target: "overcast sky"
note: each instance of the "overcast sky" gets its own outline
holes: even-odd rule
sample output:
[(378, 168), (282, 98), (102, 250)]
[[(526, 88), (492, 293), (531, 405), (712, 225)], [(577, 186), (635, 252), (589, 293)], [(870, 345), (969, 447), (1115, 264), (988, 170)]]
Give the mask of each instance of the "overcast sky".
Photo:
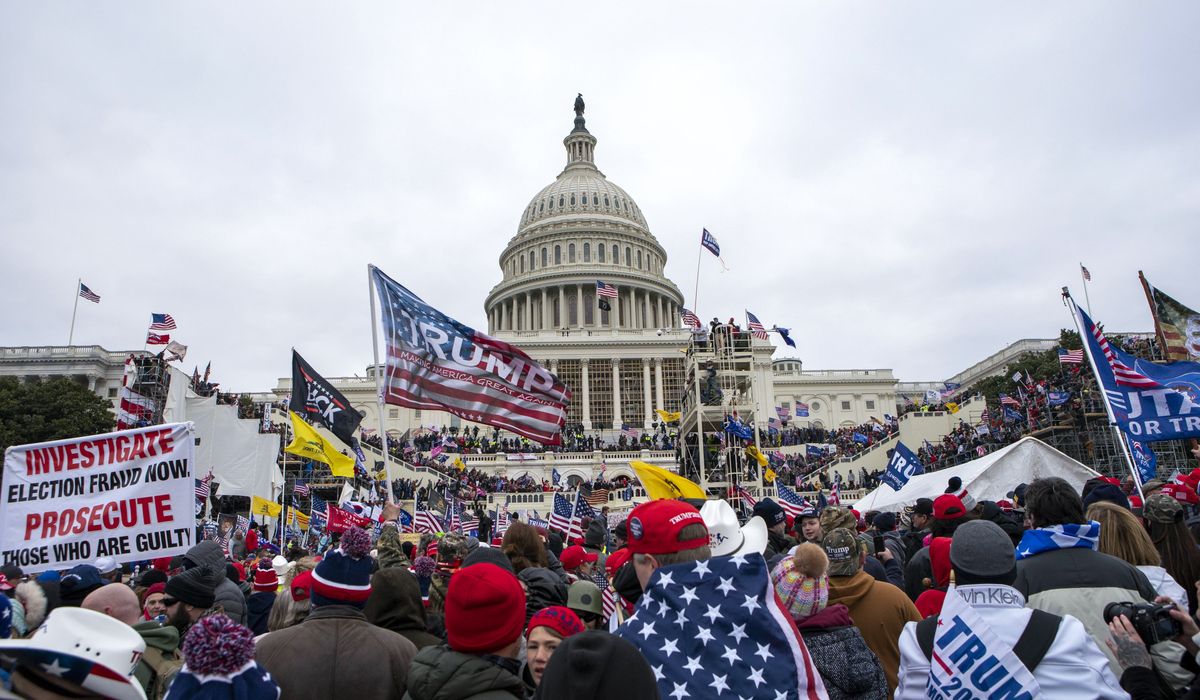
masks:
[(292, 345), (326, 375), (362, 374), (371, 357), (366, 265), (372, 261), (439, 309), (484, 330), (484, 297), (501, 276), (497, 260), (529, 199), (561, 171), (575, 92), (583, 92), (601, 170), (636, 199), (669, 257), (667, 272), (692, 303), (699, 232), (705, 226), (720, 239), (729, 273), (707, 256), (702, 262), (699, 316), (741, 317), (746, 308), (793, 333), (805, 368), (893, 368), (901, 380), (941, 380), (1022, 337), (1052, 337), (1070, 321), (1058, 298), (1065, 283), (1082, 298), (1078, 263), (1089, 266), (1094, 315), (1114, 331), (1152, 327), (1136, 271), (1192, 307), (1200, 306), (1196, 267), (1200, 244), (1200, 4), (1143, 2), (436, 3), (9, 3), (0, 4), (0, 286), (0, 345), (66, 344), (77, 276), (104, 298), (99, 306), (81, 301), (74, 341), (114, 349), (140, 348), (150, 311), (171, 312), (180, 325), (172, 335), (191, 347), (186, 368), (212, 360), (214, 379), (232, 390), (263, 390), (288, 373)]

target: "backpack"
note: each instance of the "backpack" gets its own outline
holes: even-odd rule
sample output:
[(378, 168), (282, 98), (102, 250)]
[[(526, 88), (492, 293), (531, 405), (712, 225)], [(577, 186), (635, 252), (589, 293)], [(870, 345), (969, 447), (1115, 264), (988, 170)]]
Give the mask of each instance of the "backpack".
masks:
[[(1025, 628), (1013, 647), (1014, 654), (1032, 674), (1053, 644), (1062, 620), (1061, 616), (1032, 608), (1032, 614)], [(931, 615), (917, 623), (916, 632), (917, 641), (926, 659), (931, 660), (938, 615)]]
[(151, 676), (147, 688), (147, 700), (161, 700), (167, 693), (168, 689), (178, 673), (184, 665), (184, 661), (177, 651), (165, 653), (158, 648), (147, 646), (141, 658), (151, 671)]

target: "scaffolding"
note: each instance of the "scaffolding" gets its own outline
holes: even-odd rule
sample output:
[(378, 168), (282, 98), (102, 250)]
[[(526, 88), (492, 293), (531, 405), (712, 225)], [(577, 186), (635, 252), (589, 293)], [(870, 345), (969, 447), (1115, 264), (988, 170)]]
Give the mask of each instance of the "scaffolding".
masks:
[(169, 388), (171, 368), (161, 355), (139, 354), (131, 354), (132, 372), (127, 372), (127, 380), (124, 388), (148, 400), (148, 412), (142, 415), (138, 425), (162, 425)]
[(719, 326), (711, 333), (697, 330), (689, 343), (685, 361), (685, 378), (679, 431), (680, 441), (680, 473), (701, 486), (710, 495), (736, 498), (740, 486), (757, 498), (761, 496), (763, 471), (758, 462), (744, 454), (748, 443), (724, 430), (727, 420), (732, 419), (750, 428), (753, 434), (752, 443), (762, 453), (756, 421), (759, 400), (770, 396), (770, 387), (762, 385), (761, 373), (755, 370), (756, 356), (770, 353), (766, 347), (756, 343), (749, 332), (733, 333), (728, 326)]

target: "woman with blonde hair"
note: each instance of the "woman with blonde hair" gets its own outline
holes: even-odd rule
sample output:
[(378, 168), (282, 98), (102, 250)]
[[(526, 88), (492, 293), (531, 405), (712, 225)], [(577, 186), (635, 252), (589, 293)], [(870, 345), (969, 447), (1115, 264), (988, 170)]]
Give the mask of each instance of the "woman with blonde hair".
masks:
[(1158, 594), (1170, 598), (1186, 608), (1188, 601), (1187, 592), (1162, 565), (1161, 556), (1150, 536), (1137, 518), (1127, 509), (1113, 502), (1101, 501), (1091, 504), (1085, 516), (1100, 523), (1098, 551), (1121, 559), (1135, 566), (1145, 574)]

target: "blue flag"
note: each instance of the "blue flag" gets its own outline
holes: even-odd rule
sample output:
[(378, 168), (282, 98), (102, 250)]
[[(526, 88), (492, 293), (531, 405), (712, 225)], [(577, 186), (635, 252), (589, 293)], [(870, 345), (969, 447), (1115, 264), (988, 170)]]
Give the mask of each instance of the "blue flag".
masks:
[(412, 530), (414, 520), (413, 515), (404, 509), (400, 509), (399, 519), (402, 530)]
[(1135, 466), (1138, 470), (1141, 484), (1157, 477), (1157, 458), (1154, 452), (1144, 443), (1126, 433), (1127, 438)]
[(890, 486), (898, 492), (908, 481), (912, 476), (924, 473), (924, 469), (914, 453), (901, 442), (898, 442), (888, 463), (882, 483)]
[(852, 440), (857, 443), (862, 444), (869, 444), (869, 438), (864, 434), (855, 431), (852, 435)]
[(705, 229), (703, 229), (701, 242), (702, 246), (716, 256), (720, 256), (720, 247), (714, 236)]
[(800, 402), (797, 402), (795, 406), (795, 413), (797, 418), (804, 417), (809, 417), (810, 413), (810, 408), (808, 404)]
[(790, 338), (790, 329), (775, 326), (774, 330), (779, 333), (784, 342), (789, 346), (793, 348), (797, 348), (795, 341)]
[(1005, 405), (1004, 410), (1004, 419), (1009, 422), (1020, 421), (1025, 420), (1025, 415)]
[(552, 485), (559, 485), (561, 478), (561, 474), (556, 468), (552, 468)]
[(1047, 393), (1047, 401), (1050, 406), (1058, 406), (1067, 403), (1070, 399), (1070, 392), (1051, 391)]
[(753, 431), (750, 427), (745, 425), (731, 417), (727, 417), (724, 426), (724, 431), (742, 439), (753, 439)]

